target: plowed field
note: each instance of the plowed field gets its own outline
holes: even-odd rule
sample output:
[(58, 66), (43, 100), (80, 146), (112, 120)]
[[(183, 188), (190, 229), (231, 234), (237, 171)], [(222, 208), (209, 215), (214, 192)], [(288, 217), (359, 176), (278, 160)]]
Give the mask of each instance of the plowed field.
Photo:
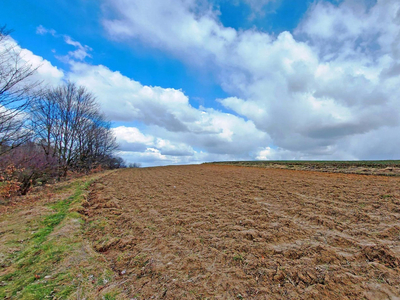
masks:
[(210, 165), (125, 169), (105, 177), (94, 184), (90, 195), (85, 204), (86, 224), (85, 232), (97, 251), (103, 254), (118, 277), (116, 284), (123, 289), (129, 299), (400, 299), (400, 178), (357, 175)]

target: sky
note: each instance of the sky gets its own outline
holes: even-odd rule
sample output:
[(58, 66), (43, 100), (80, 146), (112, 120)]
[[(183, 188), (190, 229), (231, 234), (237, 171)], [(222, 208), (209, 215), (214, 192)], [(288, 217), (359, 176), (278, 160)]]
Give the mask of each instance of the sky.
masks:
[(241, 160), (355, 160), (400, 159), (400, 2), (396, 0), (303, 0), (67, 0), (2, 0), (0, 4), (0, 23), (14, 30), (11, 35), (23, 58), (39, 68), (35, 75), (51, 87), (71, 80), (93, 92), (110, 121), (120, 146), (119, 155), (129, 163), (139, 163), (143, 166), (198, 163), (209, 161)]

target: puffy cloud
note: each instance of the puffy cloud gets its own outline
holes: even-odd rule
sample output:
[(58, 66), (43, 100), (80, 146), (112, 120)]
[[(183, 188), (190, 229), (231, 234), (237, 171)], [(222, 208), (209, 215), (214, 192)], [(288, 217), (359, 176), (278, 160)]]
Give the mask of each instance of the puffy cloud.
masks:
[(237, 33), (233, 28), (224, 28), (217, 20), (217, 13), (211, 10), (209, 5), (202, 5), (198, 2), (194, 0), (183, 0), (179, 1), (171, 0), (160, 1), (154, 0), (133, 2), (126, 0), (118, 0), (116, 1), (109, 1), (108, 5), (112, 8), (116, 9), (121, 18), (115, 19), (104, 19), (103, 23), (112, 38), (120, 39), (139, 38), (147, 43), (157, 47), (165, 47), (171, 51), (184, 51), (186, 55), (189, 55), (193, 63), (203, 64), (205, 56), (212, 55), (217, 52), (224, 53), (226, 43), (231, 43), (236, 39)]
[[(18, 63), (19, 67), (24, 66), (29, 66), (33, 69), (36, 69), (32, 76), (30, 76), (24, 80), (25, 83), (32, 82), (42, 82), (46, 85), (50, 85), (53, 86), (59, 84), (62, 80), (64, 76), (64, 72), (51, 64), (50, 62), (35, 54), (31, 51), (27, 49), (21, 48), (17, 42), (13, 38), (9, 36), (1, 43), (0, 47), (0, 51), (4, 53), (2, 59), (5, 61), (10, 60), (8, 61), (12, 64)], [(14, 60), (18, 57), (18, 61)]]
[(275, 36), (255, 29), (239, 30), (225, 27), (218, 21), (218, 14), (207, 1), (185, 0), (174, 1), (138, 0), (106, 0), (113, 17), (104, 19), (103, 23), (110, 37), (125, 42), (140, 40), (143, 44), (167, 51), (189, 64), (212, 69), (218, 76), (221, 86), (232, 96), (225, 99), (217, 99), (229, 113), (206, 107), (194, 108), (181, 90), (144, 85), (104, 66), (95, 66), (81, 62), (90, 55), (91, 48), (39, 25), (36, 32), (63, 38), (66, 43), (76, 48), (63, 58), (71, 64), (67, 76), (48, 62), (25, 49), (21, 49), (24, 59), (39, 67), (38, 76), (56, 84), (67, 78), (87, 87), (96, 94), (103, 109), (111, 120), (122, 122), (139, 121), (141, 128), (121, 126), (114, 129), (124, 157), (130, 162), (141, 162), (144, 166), (151, 165), (190, 163), (218, 160), (253, 159), (369, 159), (398, 158), (400, 104), (398, 87), (400, 83), (400, 4), (393, 0), (378, 1), (373, 4), (367, 1), (346, 0), (335, 5), (325, 1), (314, 2), (294, 33), (283, 32)]
[(29, 50), (25, 49), (21, 49), (20, 56), (26, 63), (31, 64), (33, 68), (37, 68), (37, 70), (29, 80), (36, 80), (41, 81), (45, 84), (55, 86), (61, 83), (64, 77), (64, 72), (55, 66), (53, 66), (50, 62), (46, 60), (41, 57), (34, 54)]
[[(145, 165), (202, 162), (207, 158), (234, 159), (240, 156), (249, 159), (256, 148), (269, 143), (269, 136), (257, 129), (253, 122), (237, 116), (210, 108), (201, 107), (197, 109), (190, 105), (188, 97), (180, 90), (159, 87), (145, 86), (123, 75), (117, 71), (112, 71), (106, 67), (101, 65), (96, 66), (77, 61), (70, 55), (66, 60), (69, 64), (70, 68), (64, 79), (72, 80), (94, 92), (103, 110), (109, 119), (113, 121), (129, 123), (133, 121), (142, 123), (143, 132), (135, 127), (120, 126), (113, 129), (122, 154), (129, 162), (139, 162)], [(82, 44), (64, 35), (65, 42), (79, 48)]]
[(308, 40), (313, 44), (317, 44), (320, 49), (341, 49), (339, 55), (351, 55), (356, 54), (364, 56), (368, 56), (374, 53), (381, 55), (390, 54), (398, 57), (400, 48), (399, 35), (400, 24), (399, 20), (400, 14), (400, 3), (395, 0), (379, 0), (373, 6), (369, 5), (368, 1), (361, 1), (347, 0), (338, 5), (323, 1), (316, 2), (309, 10), (308, 15), (298, 27), (296, 33), (299, 34), (305, 34)]
[(182, 132), (188, 130), (186, 123), (192, 124), (195, 119), (196, 110), (189, 105), (188, 98), (179, 90), (157, 87), (143, 86), (138, 82), (130, 79), (117, 71), (113, 72), (106, 67), (101, 65), (97, 66), (75, 62), (71, 62), (71, 71), (70, 78), (79, 84), (87, 87), (96, 93), (103, 108), (111, 119), (117, 121), (130, 121), (135, 120), (143, 122), (148, 125), (158, 125), (174, 132)]
[[(123, 75), (119, 72), (115, 72), (102, 65), (92, 65), (68, 59), (70, 67), (69, 72), (65, 74), (45, 60), (26, 49), (22, 49), (12, 40), (14, 46), (19, 50), (23, 59), (34, 66), (40, 66), (35, 77), (48, 84), (57, 85), (66, 80), (71, 80), (86, 87), (96, 95), (99, 103), (111, 121), (128, 122), (136, 121), (142, 124), (142, 129), (130, 126), (119, 126), (113, 129), (120, 147), (120, 154), (129, 162), (138, 162), (145, 166), (190, 163), (198, 163), (210, 160), (231, 160), (239, 158), (247, 159), (251, 158), (255, 149), (261, 146), (266, 146), (269, 142), (268, 135), (257, 129), (253, 122), (237, 116), (210, 108), (201, 107), (197, 109), (190, 105), (188, 97), (180, 90), (159, 87), (145, 86)], [(73, 44), (78, 43), (71, 39), (66, 41)]]
[(134, 127), (129, 127), (121, 126), (112, 129), (117, 139), (117, 142), (119, 146), (120, 150), (125, 151), (137, 152), (141, 152), (145, 151), (149, 147), (154, 146), (154, 137), (145, 135), (140, 132), (140, 130)]
[(120, 157), (122, 157), (126, 162), (131, 163), (139, 163), (143, 167), (160, 166), (173, 164), (177, 164), (179, 161), (169, 159), (165, 156), (161, 154), (159, 150), (151, 148), (149, 148), (142, 152), (122, 151), (118, 153)]
[(221, 161), (244, 160), (249, 158), (246, 156), (238, 156), (227, 154), (215, 154), (199, 151), (201, 152), (197, 152), (192, 156), (171, 156), (163, 155), (159, 149), (149, 148), (143, 152), (120, 151), (119, 154), (126, 162), (131, 163), (140, 163), (141, 167), (161, 166), (165, 165), (182, 164), (197, 164), (205, 162)]
[(120, 126), (112, 129), (116, 136), (119, 146), (120, 150), (124, 151), (137, 152), (144, 152), (149, 149), (156, 149), (160, 155), (167, 156), (194, 156), (194, 150), (189, 145), (181, 143), (174, 143), (168, 140), (148, 135), (143, 134), (138, 128), (132, 127)]
[[(233, 97), (219, 100), (225, 107), (246, 118), (259, 130), (270, 136), (277, 148), (304, 157), (364, 157), (366, 152), (373, 157), (373, 152), (358, 151), (356, 145), (371, 135), (375, 135), (377, 145), (362, 144), (375, 151), (385, 151), (385, 140), (396, 138), (395, 130), (386, 130), (397, 128), (399, 119), (400, 49), (400, 2), (393, 0), (382, 0), (372, 4), (367, 1), (345, 0), (336, 5), (325, 1), (318, 1), (312, 4), (307, 14), (294, 33), (283, 32), (276, 36), (254, 29), (238, 31), (224, 26), (218, 21), (218, 13), (194, 0), (169, 1), (143, 0), (134, 1), (119, 0), (106, 2), (113, 11), (113, 18), (105, 18), (102, 23), (111, 37), (122, 41), (139, 40), (148, 45), (168, 51), (191, 65), (195, 59), (219, 72), (220, 85)], [(209, 148), (218, 154), (218, 141), (207, 140), (210, 144)], [(387, 158), (396, 157), (397, 149), (387, 153)], [(183, 132), (194, 132), (184, 123), (188, 130)], [(225, 128), (225, 140), (229, 133)]]
[(145, 149), (156, 149), (160, 155), (177, 157), (182, 156), (195, 156), (194, 148), (212, 154), (239, 155), (249, 157), (255, 148), (268, 145), (270, 137), (265, 133), (257, 129), (253, 122), (240, 117), (213, 109), (201, 107), (197, 109), (190, 105), (188, 97), (181, 91), (176, 89), (146, 86), (104, 66), (96, 66), (71, 61), (71, 71), (68, 78), (88, 88), (96, 93), (99, 102), (109, 118), (114, 121), (127, 122), (135, 121), (140, 122), (146, 127), (147, 134), (141, 133), (137, 128), (119, 127), (114, 129), (118, 137), (123, 150), (128, 151), (141, 151)]

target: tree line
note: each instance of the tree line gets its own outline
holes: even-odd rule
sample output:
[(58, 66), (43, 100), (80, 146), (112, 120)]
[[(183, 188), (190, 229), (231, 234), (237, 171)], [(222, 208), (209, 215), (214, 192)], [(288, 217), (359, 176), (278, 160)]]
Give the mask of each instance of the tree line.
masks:
[[(22, 58), (19, 48), (11, 40), (9, 36), (10, 32), (6, 27), (0, 27), (0, 197), (9, 195), (10, 190), (15, 190), (18, 184), (20, 193), (26, 193), (33, 184), (44, 183), (54, 178), (59, 179), (67, 176), (69, 172), (84, 173), (99, 169), (111, 169), (125, 167), (124, 161), (115, 155), (117, 147), (116, 139), (111, 129), (111, 124), (101, 111), (94, 95), (85, 88), (72, 82), (67, 82), (57, 87), (45, 88), (45, 83), (36, 80), (34, 75), (38, 67), (34, 67)], [(6, 186), (9, 182), (12, 186)]]

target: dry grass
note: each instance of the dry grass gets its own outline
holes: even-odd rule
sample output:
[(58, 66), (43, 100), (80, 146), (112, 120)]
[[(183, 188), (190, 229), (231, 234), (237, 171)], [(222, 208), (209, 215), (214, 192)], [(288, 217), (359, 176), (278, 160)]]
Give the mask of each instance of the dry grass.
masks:
[(9, 206), (7, 212), (2, 214), (0, 220), (0, 263), (1, 267), (0, 278), (0, 298), (9, 299), (97, 299), (103, 296), (109, 299), (116, 299), (116, 295), (121, 292), (117, 289), (107, 291), (102, 289), (105, 285), (113, 280), (113, 273), (108, 267), (103, 257), (94, 251), (89, 243), (83, 239), (82, 231), (83, 219), (78, 212), (86, 196), (88, 186), (93, 180), (98, 179), (100, 175), (94, 175), (50, 187), (23, 198)]

